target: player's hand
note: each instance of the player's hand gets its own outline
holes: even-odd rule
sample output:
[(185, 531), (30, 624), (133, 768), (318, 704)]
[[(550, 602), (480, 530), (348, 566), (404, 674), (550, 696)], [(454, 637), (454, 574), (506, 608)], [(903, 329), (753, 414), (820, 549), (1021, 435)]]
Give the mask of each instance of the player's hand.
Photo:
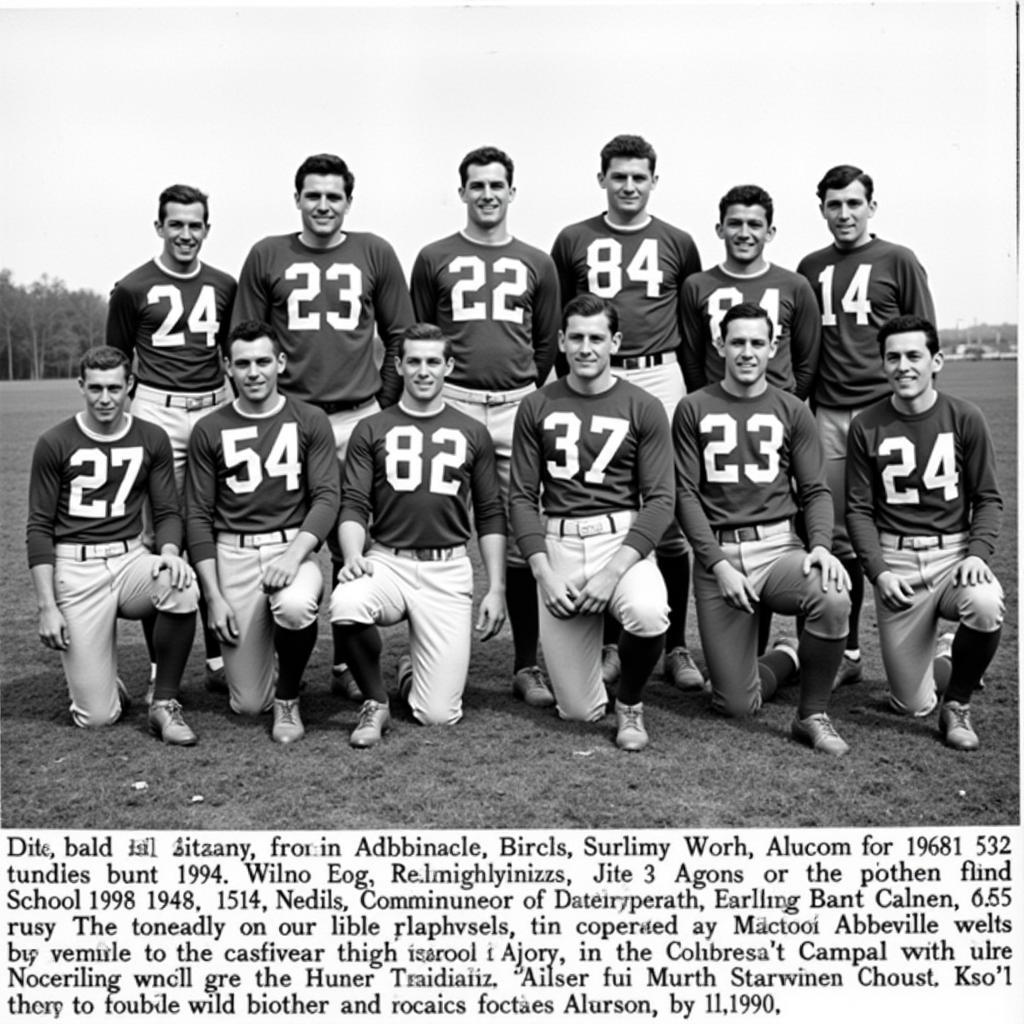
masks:
[(264, 593), (271, 593), (279, 590), (289, 585), (296, 577), (302, 559), (287, 550), (267, 565), (263, 571), (261, 583)]
[(961, 586), (969, 586), (993, 582), (995, 578), (990, 568), (985, 561), (978, 556), (968, 556), (955, 568), (953, 576), (954, 585)]
[(214, 631), (221, 642), (233, 647), (237, 642), (239, 635), (239, 630), (233, 609), (223, 597), (207, 595), (208, 615), (208, 626)]
[(606, 609), (620, 577), (615, 571), (606, 566), (585, 581), (576, 602), (576, 609), (581, 614), (602, 614)]
[(827, 592), (830, 582), (834, 584), (837, 591), (849, 590), (851, 586), (851, 581), (848, 574), (841, 561), (824, 547), (817, 546), (808, 553), (803, 562), (802, 571), (805, 576), (809, 575), (815, 566), (820, 569), (822, 580), (822, 590)]
[(38, 634), (41, 642), (46, 646), (52, 649), (62, 651), (67, 650), (69, 645), (69, 635), (66, 621), (63, 615), (57, 607), (40, 610), (39, 617)]
[(727, 560), (722, 559), (713, 566), (712, 570), (717, 580), (721, 596), (728, 605), (753, 615), (759, 599), (754, 589), (745, 575), (734, 567)]
[(506, 605), (502, 595), (488, 591), (482, 598), (475, 627), (480, 639), (485, 641), (497, 635), (506, 621)]
[(337, 582), (342, 583), (354, 580), (364, 576), (373, 575), (374, 568), (372, 561), (361, 554), (350, 560), (346, 560), (337, 574)]
[(875, 581), (877, 595), (885, 606), (892, 610), (899, 610), (911, 607), (914, 592), (911, 586), (891, 571), (883, 571)]
[(542, 602), (547, 610), (556, 618), (567, 619), (577, 614), (577, 603), (580, 593), (579, 589), (563, 576), (553, 572), (547, 572), (537, 577), (538, 590)]
[(152, 575), (155, 579), (164, 569), (168, 572), (170, 584), (175, 589), (184, 590), (191, 586), (195, 578), (194, 571), (187, 561), (179, 555), (161, 554), (158, 561), (154, 564)]

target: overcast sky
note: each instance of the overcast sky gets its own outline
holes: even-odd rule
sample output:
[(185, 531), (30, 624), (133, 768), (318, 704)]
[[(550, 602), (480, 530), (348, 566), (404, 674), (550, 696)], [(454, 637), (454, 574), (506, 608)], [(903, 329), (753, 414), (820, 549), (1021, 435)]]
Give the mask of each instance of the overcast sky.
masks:
[(376, 232), (393, 242), (407, 272), (420, 246), (461, 226), (465, 215), (456, 195), (458, 160), (472, 147), (494, 143), (515, 158), (518, 193), (509, 218), (515, 235), (548, 250), (559, 228), (604, 208), (595, 179), (598, 149), (615, 133), (646, 135), (658, 150), (660, 181), (649, 210), (693, 233), (706, 267), (722, 258), (714, 227), (719, 196), (734, 183), (760, 183), (775, 197), (778, 234), (767, 254), (784, 267), (831, 240), (817, 210), (814, 186), (829, 165), (856, 162), (876, 178), (876, 233), (912, 247), (928, 270), (941, 326), (1017, 320), (1015, 29), (1013, 3), (817, 3), (471, 6), (269, 7), (0, 10), (0, 127), (3, 143), (0, 202), (0, 262), (24, 285), (45, 274), (106, 294), (116, 279), (159, 250), (152, 226), (158, 191), (176, 181), (197, 185), (210, 194), (213, 230), (202, 257), (236, 276), (249, 246), (261, 236), (297, 229), (292, 178), (308, 153), (333, 150), (347, 159), (357, 178), (349, 228)]

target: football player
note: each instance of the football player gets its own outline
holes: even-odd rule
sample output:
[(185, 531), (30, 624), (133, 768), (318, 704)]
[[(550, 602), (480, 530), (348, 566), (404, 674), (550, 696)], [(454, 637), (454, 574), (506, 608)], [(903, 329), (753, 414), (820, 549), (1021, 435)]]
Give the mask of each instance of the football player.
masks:
[[(849, 606), (847, 573), (830, 550), (833, 508), (825, 479), (824, 458), (812, 414), (800, 400), (767, 383), (767, 369), (778, 345), (766, 310), (747, 302), (732, 306), (721, 320), (721, 336), (715, 343), (724, 361), (724, 378), (682, 399), (673, 420), (678, 516), (695, 552), (694, 584), (699, 630), (709, 670), (713, 709), (730, 716), (749, 716), (799, 669), (800, 701), (791, 726), (792, 737), (816, 750), (838, 756), (849, 750), (827, 716), (831, 685), (842, 656)], [(759, 608), (804, 617), (800, 643), (781, 642), (758, 662), (756, 657)], [(806, 549), (793, 527), (797, 507), (804, 509), (808, 543)]]
[[(153, 696), (148, 713), (149, 729), (167, 744), (194, 745), (197, 737), (184, 720), (177, 694), (194, 635), (198, 595), (193, 571), (181, 556), (182, 522), (171, 444), (164, 430), (128, 412), (132, 377), (126, 355), (115, 348), (103, 346), (89, 349), (81, 359), (78, 382), (85, 409), (42, 434), (35, 447), (30, 478), (27, 535), (28, 557), (39, 615), (39, 638), (44, 645), (59, 651), (71, 700), (70, 711), (76, 726), (91, 727), (113, 724), (120, 716), (128, 698), (117, 675), (116, 618), (155, 618), (152, 633), (156, 667)], [(156, 555), (142, 544), (143, 504), (149, 499)]]
[[(958, 750), (974, 750), (980, 745), (969, 716), (972, 696), (998, 647), (1004, 610), (1003, 591), (989, 566), (999, 534), (1003, 505), (996, 478), (993, 444), (982, 413), (970, 403), (936, 390), (935, 378), (944, 363), (935, 326), (925, 318), (909, 315), (892, 318), (878, 333), (879, 350), (891, 393), (859, 414), (851, 425), (847, 461), (847, 519), (852, 543), (875, 590), (880, 646), (894, 710), (923, 718), (933, 710), (943, 689), (938, 729), (946, 744)], [(939, 618), (960, 621), (948, 655), (933, 659)]]
[(616, 309), (607, 299), (584, 293), (565, 305), (558, 345), (568, 364), (568, 374), (524, 399), (517, 414), (512, 453), (510, 507), (515, 535), (537, 581), (541, 643), (561, 718), (595, 722), (606, 714), (608, 700), (602, 677), (603, 617), (609, 611), (621, 626), (617, 650), (621, 673), (615, 705), (617, 746), (625, 750), (642, 750), (649, 742), (643, 719), (642, 690), (662, 651), (669, 611), (664, 582), (654, 559), (654, 549), (672, 517), (672, 478), (668, 423), (661, 403), (650, 392), (612, 374), (611, 362), (622, 342)]
[[(455, 724), (462, 716), (462, 695), (467, 680), (472, 630), (473, 574), (466, 547), (474, 525), (488, 581), (476, 622), (476, 631), (484, 641), (498, 633), (506, 618), (504, 578), (506, 519), (498, 486), (493, 445), (486, 426), (449, 405), (442, 396), (444, 379), (455, 367), (451, 343), (434, 324), (417, 324), (408, 329), (398, 347), (397, 370), (404, 384), (400, 402), (362, 421), (353, 431), (345, 470), (339, 538), (345, 561), (331, 599), (331, 619), (341, 635), (344, 653), (365, 698), (349, 742), (358, 749), (377, 745), (391, 723), (389, 697), (380, 672), (381, 637), (377, 626), (409, 621), (410, 655), (399, 660), (399, 693), (422, 724)], [(365, 552), (368, 527), (372, 520), (372, 546)]]
[(845, 523), (845, 465), (847, 438), (851, 421), (859, 412), (888, 393), (888, 385), (878, 353), (877, 332), (886, 321), (900, 314), (915, 314), (934, 322), (934, 310), (925, 272), (911, 249), (882, 240), (870, 232), (870, 222), (876, 211), (872, 178), (854, 165), (839, 165), (828, 170), (816, 187), (820, 210), (834, 243), (803, 258), (797, 268), (814, 290), (821, 313), (822, 337), (817, 379), (810, 398), (825, 451), (827, 479), (835, 505), (834, 552), (842, 561), (851, 579), (851, 611), (846, 650), (834, 684), (856, 683), (863, 677), (859, 641), (859, 619), (864, 589), (863, 573), (851, 546)]
[[(229, 399), (219, 347), (227, 333), (236, 290), (235, 278), (200, 261), (201, 250), (210, 230), (207, 196), (197, 188), (180, 184), (167, 187), (159, 196), (155, 231), (162, 241), (162, 252), (117, 282), (110, 295), (106, 327), (106, 343), (122, 351), (134, 365), (134, 385), (131, 408), (132, 414), (160, 426), (169, 436), (174, 456), (175, 479), (180, 494), (183, 490), (187, 445), (193, 425)], [(217, 638), (205, 625), (205, 610), (200, 607), (205, 639), (207, 687), (214, 691), (224, 691), (223, 663)]]
[[(563, 304), (583, 292), (614, 301), (621, 322), (622, 344), (611, 357), (612, 372), (647, 390), (661, 401), (668, 421), (685, 390), (679, 355), (682, 338), (680, 297), (685, 279), (701, 269), (699, 255), (691, 235), (647, 213), (648, 203), (657, 182), (655, 149), (644, 139), (634, 135), (617, 135), (601, 150), (598, 183), (605, 194), (606, 212), (563, 229), (556, 239), (552, 254), (558, 273)], [(670, 624), (666, 638), (665, 673), (670, 682), (683, 689), (700, 689), (704, 681), (686, 646), (685, 631), (690, 582), (690, 562), (685, 539), (674, 522), (658, 545), (657, 560), (670, 596)], [(610, 688), (617, 679), (615, 623), (606, 630), (603, 675)]]
[[(494, 442), (503, 500), (507, 501), (513, 423), (520, 400), (545, 381), (554, 359), (560, 315), (558, 280), (550, 256), (512, 236), (507, 225), (508, 208), (515, 196), (512, 159), (500, 149), (485, 146), (466, 154), (459, 166), (459, 195), (467, 210), (464, 229), (429, 245), (418, 254), (411, 275), (412, 302), (417, 319), (437, 325), (452, 342), (454, 363), (444, 385), (445, 402), (485, 424)], [(514, 644), (513, 693), (533, 706), (549, 707), (555, 702), (547, 679), (537, 664), (538, 637), (536, 587), (528, 566), (509, 537), (506, 573), (508, 609)]]
[(683, 327), (682, 365), (688, 393), (724, 379), (724, 362), (714, 343), (721, 337), (720, 323), (729, 308), (740, 303), (753, 303), (765, 309), (775, 327), (776, 353), (768, 364), (768, 382), (803, 399), (808, 396), (815, 376), (821, 332), (820, 316), (813, 291), (804, 277), (766, 261), (764, 247), (775, 237), (772, 197), (763, 189), (754, 185), (742, 185), (731, 188), (719, 201), (719, 220), (715, 229), (725, 248), (725, 260), (713, 269), (690, 275), (684, 283), (681, 302)]
[[(251, 248), (241, 271), (233, 323), (256, 318), (273, 325), (287, 359), (279, 384), (282, 392), (319, 407), (329, 416), (335, 439), (340, 476), (351, 431), (359, 420), (395, 402), (401, 389), (394, 358), (402, 332), (413, 322), (411, 302), (401, 267), (391, 244), (371, 233), (346, 231), (343, 225), (353, 202), (354, 176), (344, 160), (333, 154), (316, 154), (305, 159), (295, 174), (295, 202), (302, 222), (300, 232), (264, 238)], [(342, 660), (336, 638), (332, 688), (354, 700), (361, 699), (359, 688)], [(329, 536), (334, 573), (341, 567), (335, 529)], [(385, 347), (382, 362), (375, 344), (375, 332)]]
[(273, 326), (259, 321), (242, 321), (232, 329), (224, 346), (225, 363), (238, 397), (197, 424), (190, 443), (186, 488), (187, 526), (190, 550), (208, 603), (210, 624), (224, 645), (225, 671), (232, 711), (256, 715), (273, 707), (272, 740), (287, 745), (305, 735), (298, 704), (301, 678), (316, 641), (318, 607), (323, 588), (322, 572), (314, 555), (333, 526), (338, 512), (339, 486), (333, 433), (325, 412), (278, 391), (278, 381), (287, 361)]

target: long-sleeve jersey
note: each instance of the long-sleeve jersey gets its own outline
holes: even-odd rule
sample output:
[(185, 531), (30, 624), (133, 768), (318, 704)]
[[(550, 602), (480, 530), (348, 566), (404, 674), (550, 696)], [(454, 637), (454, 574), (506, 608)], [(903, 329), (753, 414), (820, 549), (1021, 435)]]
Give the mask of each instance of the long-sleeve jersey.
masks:
[(606, 391), (592, 395), (576, 392), (564, 377), (525, 397), (517, 412), (511, 456), (510, 513), (516, 541), (527, 558), (545, 550), (545, 527), (537, 508), (540, 504), (547, 516), (579, 518), (637, 509), (637, 518), (623, 540), (645, 557), (660, 540), (672, 517), (673, 486), (668, 424), (662, 403), (644, 390), (620, 378)]
[[(411, 300), (397, 256), (389, 243), (370, 233), (347, 232), (335, 246), (324, 251), (307, 247), (297, 234), (268, 237), (253, 245), (242, 268), (231, 326), (243, 320), (258, 319), (271, 323), (280, 337), (288, 362), (278, 381), (282, 392), (312, 403), (357, 402), (377, 396), (383, 406), (395, 402), (402, 387), (394, 363), (400, 338), (413, 321)], [(374, 345), (375, 331), (383, 342), (384, 354), (379, 369)]]
[(989, 562), (994, 552), (1002, 520), (1003, 503), (996, 478), (994, 448), (984, 417), (978, 408), (967, 401), (939, 392), (936, 401), (928, 411), (913, 416), (898, 412), (887, 397), (860, 413), (851, 424), (846, 461), (847, 523), (853, 545), (871, 581), (887, 568), (879, 540), (879, 531), (911, 536), (969, 532), (968, 553)]
[(158, 259), (151, 259), (116, 283), (110, 295), (106, 326), (106, 343), (124, 352), (130, 361), (135, 358), (135, 378), (138, 383), (166, 391), (192, 393), (216, 390), (224, 383), (224, 372), (220, 346), (228, 331), (236, 290), (234, 277), (202, 263), (190, 274), (178, 274), (164, 267)]
[(678, 404), (671, 429), (675, 455), (677, 516), (701, 563), (708, 569), (725, 557), (715, 535), (718, 531), (773, 522), (793, 517), (799, 504), (805, 513), (809, 547), (830, 548), (834, 518), (832, 498), (826, 482), (824, 454), (812, 413), (799, 399), (770, 385), (759, 396), (739, 397), (727, 393), (719, 382), (687, 396)]
[(356, 522), (369, 529), (375, 542), (397, 549), (451, 547), (466, 543), (474, 526), (478, 536), (506, 533), (506, 519), (499, 488), (493, 443), (485, 427), (457, 409), (445, 405), (436, 412), (422, 415), (410, 412), (399, 403), (359, 421), (350, 439), (342, 487), (341, 522)]
[(30, 478), (27, 541), (29, 565), (53, 564), (55, 543), (102, 544), (137, 539), (143, 528), (142, 510), (147, 498), (151, 505), (157, 550), (167, 543), (182, 546), (182, 522), (179, 496), (176, 489), (170, 440), (161, 428), (127, 414), (125, 426), (117, 436), (97, 435), (85, 427), (81, 413), (54, 426), (40, 437), (34, 449)]
[(447, 381), (464, 388), (499, 391), (543, 383), (555, 356), (561, 311), (558, 281), (552, 259), (545, 253), (516, 239), (493, 245), (475, 241), (458, 232), (424, 247), (414, 262), (410, 287), (416, 319), (437, 325), (453, 344), (454, 369)]
[(235, 401), (198, 421), (190, 438), (186, 483), (187, 532), (190, 553), (195, 561), (215, 557), (217, 533), (250, 534), (298, 528), (324, 540), (335, 523), (339, 505), (339, 475), (332, 429), (324, 411), (282, 395), (283, 401), (273, 412), (257, 416), (240, 412)]

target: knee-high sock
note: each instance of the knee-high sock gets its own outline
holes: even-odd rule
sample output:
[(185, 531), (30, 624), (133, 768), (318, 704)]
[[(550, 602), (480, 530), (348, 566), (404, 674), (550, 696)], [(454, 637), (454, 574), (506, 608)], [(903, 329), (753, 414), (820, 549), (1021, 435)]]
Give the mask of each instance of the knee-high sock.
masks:
[(153, 617), (152, 630), (153, 655), (156, 665), (156, 676), (154, 682), (154, 700), (176, 699), (179, 693), (182, 676), (190, 654), (196, 627), (196, 613), (178, 614), (158, 611)]
[(621, 665), (621, 675), (617, 690), (617, 698), (623, 705), (633, 705), (642, 702), (642, 691), (664, 648), (664, 636), (648, 637), (639, 637), (623, 629), (619, 641), (619, 649)]
[(275, 693), (276, 698), (282, 700), (292, 700), (298, 697), (303, 673), (316, 643), (318, 623), (315, 621), (304, 628), (293, 630), (284, 628), (276, 624), (274, 628), (274, 644), (278, 659), (278, 676)]
[(374, 624), (335, 624), (335, 638), (340, 640), (341, 644), (340, 648), (341, 660), (346, 661), (365, 698), (382, 703), (388, 703), (388, 694), (382, 678), (380, 663), (382, 640), (379, 629)]
[(539, 635), (536, 580), (528, 566), (509, 565), (506, 569), (506, 601), (514, 648), (513, 672), (538, 664), (538, 641)]
[(758, 671), (761, 689), (762, 700), (766, 702), (772, 699), (778, 688), (791, 681), (797, 671), (797, 667), (793, 657), (781, 650), (772, 650), (761, 656), (758, 660)]
[(955, 634), (952, 650), (952, 669), (948, 685), (945, 690), (944, 699), (965, 704), (970, 702), (971, 697), (997, 650), (1001, 634), (1001, 627), (993, 632), (982, 632), (961, 624)]
[(690, 584), (690, 556), (686, 554), (675, 556), (656, 556), (657, 564), (666, 585), (669, 607), (669, 626), (665, 638), (664, 648), (669, 651), (676, 647), (686, 646), (686, 623)]
[(816, 637), (805, 630), (800, 637), (798, 653), (800, 664), (800, 682), (799, 715), (801, 719), (827, 711), (832, 684), (848, 642), (845, 638), (829, 640)]
[(846, 569), (851, 581), (850, 596), (851, 608), (849, 620), (848, 635), (844, 647), (849, 650), (855, 650), (859, 648), (859, 618), (864, 599), (864, 576), (859, 560), (855, 558), (842, 559), (842, 565)]

